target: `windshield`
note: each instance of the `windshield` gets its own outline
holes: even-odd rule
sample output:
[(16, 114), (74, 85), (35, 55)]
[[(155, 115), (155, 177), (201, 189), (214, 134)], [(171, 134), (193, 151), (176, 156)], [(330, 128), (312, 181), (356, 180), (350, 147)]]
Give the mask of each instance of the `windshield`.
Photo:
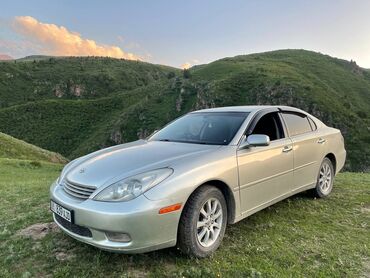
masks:
[(152, 141), (166, 141), (203, 144), (224, 145), (229, 144), (245, 119), (249, 113), (245, 112), (199, 112), (188, 114), (178, 119), (164, 127), (164, 128), (153, 135), (149, 140)]

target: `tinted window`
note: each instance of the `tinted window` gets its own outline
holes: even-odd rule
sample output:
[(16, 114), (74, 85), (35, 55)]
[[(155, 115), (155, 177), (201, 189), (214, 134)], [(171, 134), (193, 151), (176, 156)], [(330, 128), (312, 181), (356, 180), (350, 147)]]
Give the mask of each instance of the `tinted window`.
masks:
[(233, 112), (200, 112), (196, 113), (190, 113), (174, 121), (152, 136), (149, 140), (160, 141), (166, 141), (190, 143), (206, 144), (225, 145), (229, 144), (232, 139), (233, 138), (248, 114), (249, 113)]
[(287, 112), (283, 113), (284, 122), (286, 122), (290, 136), (301, 134), (312, 131), (311, 126), (309, 122), (307, 117), (303, 114), (295, 113), (286, 113)]
[(269, 137), (271, 141), (276, 140), (282, 138), (284, 138), (284, 134), (281, 123), (280, 119), (277, 113), (270, 113), (265, 115), (257, 122), (257, 123), (251, 134), (263, 134), (269, 136)]

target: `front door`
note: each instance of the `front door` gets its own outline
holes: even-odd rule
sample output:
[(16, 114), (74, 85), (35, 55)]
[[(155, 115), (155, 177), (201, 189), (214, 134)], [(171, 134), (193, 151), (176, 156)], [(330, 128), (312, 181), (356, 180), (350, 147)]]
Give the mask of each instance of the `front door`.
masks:
[(271, 112), (261, 117), (253, 130), (250, 134), (264, 134), (270, 136), (270, 143), (268, 146), (254, 147), (237, 151), (237, 156), (239, 175), (239, 179), (241, 199), (241, 206), (243, 214), (250, 214), (262, 208), (275, 201), (279, 198), (287, 194), (292, 190), (293, 174), (293, 148), (291, 140), (286, 136), (279, 116), (277, 112)]

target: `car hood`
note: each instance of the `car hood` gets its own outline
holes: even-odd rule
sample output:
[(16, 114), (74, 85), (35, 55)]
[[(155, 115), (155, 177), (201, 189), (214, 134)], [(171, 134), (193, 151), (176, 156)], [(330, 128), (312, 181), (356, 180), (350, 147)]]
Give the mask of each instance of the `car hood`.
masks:
[(164, 167), (171, 167), (181, 159), (191, 156), (195, 157), (202, 156), (216, 149), (220, 148), (220, 146), (205, 145), (185, 143), (168, 142), (150, 141), (141, 140), (130, 143), (116, 146), (98, 151), (89, 155), (80, 158), (67, 165), (62, 174), (62, 178), (67, 178), (68, 181), (80, 184), (99, 187), (111, 184), (123, 178), (147, 171)]

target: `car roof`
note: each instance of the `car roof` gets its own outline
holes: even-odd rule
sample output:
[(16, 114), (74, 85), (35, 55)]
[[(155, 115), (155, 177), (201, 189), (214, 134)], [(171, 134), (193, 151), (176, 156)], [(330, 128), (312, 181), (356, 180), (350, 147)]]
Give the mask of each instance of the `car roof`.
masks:
[(305, 112), (297, 108), (288, 106), (283, 106), (263, 105), (256, 105), (254, 106), (232, 106), (224, 107), (212, 108), (204, 109), (192, 112), (192, 113), (205, 112), (252, 112), (256, 112), (260, 110), (275, 108), (284, 111), (288, 111), (303, 112), (306, 114)]

